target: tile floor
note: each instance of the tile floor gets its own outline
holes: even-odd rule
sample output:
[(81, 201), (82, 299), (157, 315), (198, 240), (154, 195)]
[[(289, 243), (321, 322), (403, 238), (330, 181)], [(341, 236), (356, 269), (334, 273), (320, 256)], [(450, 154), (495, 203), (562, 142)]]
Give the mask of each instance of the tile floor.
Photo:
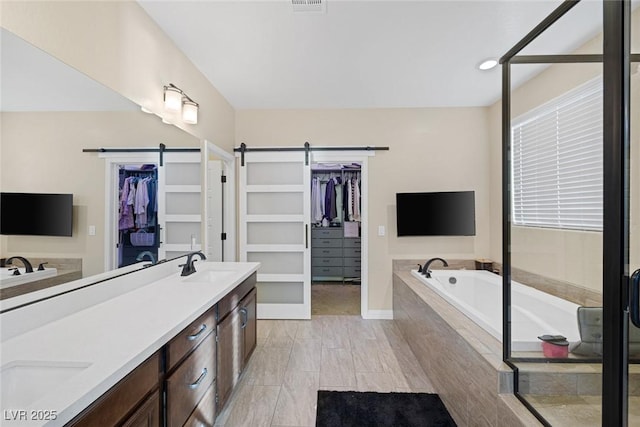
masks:
[(310, 427), (315, 425), (317, 390), (338, 390), (418, 392), (434, 393), (434, 389), (406, 342), (391, 320), (364, 320), (357, 316), (330, 316), (316, 315), (306, 321), (258, 320), (258, 345), (237, 387), (228, 403), (216, 420), (216, 426), (236, 427), (283, 426)]
[(359, 285), (321, 282), (312, 284), (311, 289), (312, 296), (311, 299), (311, 305), (312, 315), (359, 315), (361, 311), (361, 288)]

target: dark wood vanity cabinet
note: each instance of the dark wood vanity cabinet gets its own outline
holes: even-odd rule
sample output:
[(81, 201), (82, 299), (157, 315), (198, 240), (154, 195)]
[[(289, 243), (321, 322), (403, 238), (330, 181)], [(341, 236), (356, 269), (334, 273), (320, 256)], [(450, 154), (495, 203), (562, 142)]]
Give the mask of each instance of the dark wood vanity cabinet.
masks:
[(218, 306), (219, 310), (219, 318), (217, 330), (218, 338), (217, 383), (218, 391), (218, 407), (223, 408), (235, 386), (238, 382), (246, 364), (254, 349), (257, 341), (256, 332), (256, 275), (253, 274), (226, 297), (221, 302)]
[(252, 275), (231, 291), (217, 303), (180, 332), (157, 352), (135, 369), (67, 425), (72, 427), (97, 426), (154, 427), (192, 427), (213, 426), (218, 410), (223, 407), (239, 379), (248, 360), (256, 346), (256, 273)]
[(125, 425), (132, 426), (159, 425), (161, 416), (160, 407), (160, 379), (162, 374), (161, 357), (161, 351), (158, 351), (135, 369), (70, 422), (66, 425), (76, 427), (85, 427)]

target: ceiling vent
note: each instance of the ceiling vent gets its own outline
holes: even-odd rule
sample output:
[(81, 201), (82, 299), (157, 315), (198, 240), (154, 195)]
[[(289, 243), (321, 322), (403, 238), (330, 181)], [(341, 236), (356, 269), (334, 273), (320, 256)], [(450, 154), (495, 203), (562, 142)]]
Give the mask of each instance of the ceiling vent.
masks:
[(317, 14), (326, 12), (326, 0), (291, 0), (292, 5), (294, 13), (312, 13)]

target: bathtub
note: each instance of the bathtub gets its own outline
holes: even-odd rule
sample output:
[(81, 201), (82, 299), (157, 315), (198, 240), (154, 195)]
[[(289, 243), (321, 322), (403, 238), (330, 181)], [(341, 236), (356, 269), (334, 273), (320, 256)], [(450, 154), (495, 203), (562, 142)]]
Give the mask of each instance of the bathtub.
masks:
[[(516, 282), (512, 281), (511, 333), (512, 337), (512, 352), (542, 351), (541, 342), (537, 337), (545, 334), (566, 336), (571, 347), (580, 340), (577, 322), (577, 311), (578, 305)], [(411, 270), (413, 275), (468, 317), (496, 338), (502, 342), (502, 277), (490, 272), (481, 270), (432, 270), (431, 278), (427, 278), (415, 270)]]

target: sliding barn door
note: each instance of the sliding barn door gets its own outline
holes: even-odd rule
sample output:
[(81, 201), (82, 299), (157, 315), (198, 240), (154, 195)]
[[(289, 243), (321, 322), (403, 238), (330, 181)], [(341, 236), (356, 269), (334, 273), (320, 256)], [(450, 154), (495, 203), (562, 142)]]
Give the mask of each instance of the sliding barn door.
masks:
[(200, 153), (176, 153), (170, 152), (164, 154), (164, 165), (159, 169), (158, 218), (162, 228), (160, 236), (161, 242), (158, 259), (171, 259), (189, 252), (202, 249), (202, 209), (201, 160)]
[(245, 165), (240, 167), (240, 219), (239, 236), (241, 261), (260, 262), (261, 266), (258, 272), (258, 317), (265, 319), (311, 319), (311, 309), (309, 224), (310, 212), (310, 168), (305, 163), (304, 152), (256, 152), (245, 154)]

